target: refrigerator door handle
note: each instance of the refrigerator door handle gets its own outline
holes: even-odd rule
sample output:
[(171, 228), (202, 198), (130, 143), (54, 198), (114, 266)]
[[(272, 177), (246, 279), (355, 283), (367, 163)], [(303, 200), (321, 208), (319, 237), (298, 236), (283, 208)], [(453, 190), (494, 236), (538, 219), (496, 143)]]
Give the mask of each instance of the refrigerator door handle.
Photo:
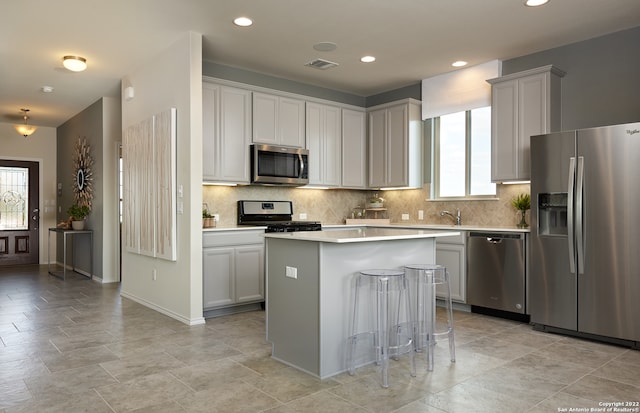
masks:
[(569, 255), (570, 273), (576, 273), (575, 262), (575, 245), (574, 222), (574, 199), (575, 183), (576, 161), (576, 157), (570, 157), (568, 181), (567, 217), (568, 235), (567, 233)]
[(576, 174), (577, 182), (576, 193), (575, 214), (576, 220), (575, 224), (576, 238), (576, 245), (578, 261), (578, 274), (584, 274), (584, 234), (583, 218), (584, 213), (583, 204), (584, 174), (584, 157), (580, 156), (577, 161), (577, 169)]

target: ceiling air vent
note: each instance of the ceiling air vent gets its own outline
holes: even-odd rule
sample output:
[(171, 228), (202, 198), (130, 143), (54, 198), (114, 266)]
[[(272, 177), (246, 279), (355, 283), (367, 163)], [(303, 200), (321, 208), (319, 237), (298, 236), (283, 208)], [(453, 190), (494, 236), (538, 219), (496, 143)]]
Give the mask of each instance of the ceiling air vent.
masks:
[(305, 66), (307, 66), (323, 70), (338, 66), (338, 63), (337, 63), (322, 59), (315, 59), (305, 64)]

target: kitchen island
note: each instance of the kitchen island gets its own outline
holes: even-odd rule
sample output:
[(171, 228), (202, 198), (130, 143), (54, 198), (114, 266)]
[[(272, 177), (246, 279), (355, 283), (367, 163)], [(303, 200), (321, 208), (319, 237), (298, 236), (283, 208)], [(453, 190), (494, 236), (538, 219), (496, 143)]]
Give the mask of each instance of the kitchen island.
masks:
[(360, 228), (340, 230), (265, 234), (266, 255), (266, 318), (267, 340), (271, 342), (273, 358), (320, 378), (327, 378), (346, 371), (346, 341), (349, 334), (349, 316), (352, 304), (352, 285), (356, 274), (362, 270), (376, 268), (401, 268), (407, 264), (423, 263), (430, 264), (435, 263), (435, 238), (460, 235), (454, 231), (423, 230), (386, 228)]

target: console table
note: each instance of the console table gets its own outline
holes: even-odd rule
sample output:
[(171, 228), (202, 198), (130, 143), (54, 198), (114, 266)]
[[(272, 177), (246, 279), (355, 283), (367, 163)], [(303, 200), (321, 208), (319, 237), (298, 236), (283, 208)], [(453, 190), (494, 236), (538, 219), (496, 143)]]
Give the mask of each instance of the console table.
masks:
[[(72, 237), (72, 243), (74, 243), (77, 235), (89, 235), (90, 261), (90, 272), (88, 276), (80, 272), (76, 271), (75, 264), (75, 257), (73, 253), (73, 244), (72, 248), (71, 270), (92, 280), (93, 272), (93, 230), (75, 230), (55, 228), (49, 228), (48, 239), (48, 273), (59, 278), (66, 279), (67, 265), (67, 236)], [(51, 246), (50, 238), (52, 232), (58, 234), (62, 234), (63, 238), (63, 267), (62, 271), (51, 271), (50, 250), (50, 244)]]

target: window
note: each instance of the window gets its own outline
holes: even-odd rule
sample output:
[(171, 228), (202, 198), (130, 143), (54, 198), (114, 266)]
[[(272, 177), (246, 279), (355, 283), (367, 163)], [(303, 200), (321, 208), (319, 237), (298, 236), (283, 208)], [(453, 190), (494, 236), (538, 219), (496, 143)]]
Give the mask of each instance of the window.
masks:
[(432, 198), (436, 199), (449, 198), (471, 198), (494, 197), (496, 193), (496, 186), (491, 181), (491, 107), (483, 107), (476, 109), (436, 117), (432, 123), (433, 127), (434, 148), (432, 152), (434, 169), (433, 173)]
[(27, 230), (29, 227), (29, 213), (28, 209), (29, 203), (29, 169), (21, 167), (0, 167), (0, 229), (5, 230)]

